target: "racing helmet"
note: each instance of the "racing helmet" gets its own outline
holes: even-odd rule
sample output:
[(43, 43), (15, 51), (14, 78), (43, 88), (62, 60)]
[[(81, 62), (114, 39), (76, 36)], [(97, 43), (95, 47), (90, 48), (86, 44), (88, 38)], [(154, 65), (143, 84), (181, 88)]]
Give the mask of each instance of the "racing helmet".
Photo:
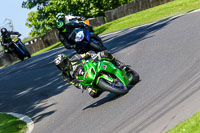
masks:
[(59, 54), (59, 56), (58, 54), (54, 60), (54, 62), (58, 68), (59, 69), (62, 71), (65, 71), (70, 70), (71, 66), (71, 63), (67, 55), (63, 54)]
[(65, 18), (65, 14), (63, 13), (58, 13), (56, 16), (56, 20), (63, 20), (64, 22)]
[(1, 34), (4, 35), (6, 35), (8, 32), (6, 28), (2, 28), (1, 30)]
[(63, 13), (58, 13), (56, 16), (56, 25), (57, 29), (61, 30), (62, 32), (65, 28), (65, 14)]

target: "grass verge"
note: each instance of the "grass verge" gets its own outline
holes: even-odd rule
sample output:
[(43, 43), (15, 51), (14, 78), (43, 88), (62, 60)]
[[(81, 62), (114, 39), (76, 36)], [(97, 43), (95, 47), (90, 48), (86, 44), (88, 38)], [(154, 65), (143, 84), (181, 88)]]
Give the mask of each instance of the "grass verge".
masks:
[(26, 123), (22, 121), (17, 118), (16, 118), (11, 115), (9, 115), (5, 113), (0, 113), (0, 133), (21, 133), (23, 131), (27, 129)]
[(172, 16), (178, 15), (192, 10), (199, 9), (200, 7), (200, 0), (174, 0), (176, 1), (169, 2), (165, 4), (160, 5), (146, 10), (141, 11), (137, 13), (129, 15), (111, 22), (105, 24), (101, 26), (95, 28), (96, 33), (101, 34), (103, 34), (120, 30), (136, 26), (140, 25), (145, 24), (159, 20)]
[(185, 121), (180, 123), (177, 125), (172, 129), (167, 132), (168, 133), (200, 133), (200, 112), (197, 112), (199, 113), (194, 114), (191, 118)]

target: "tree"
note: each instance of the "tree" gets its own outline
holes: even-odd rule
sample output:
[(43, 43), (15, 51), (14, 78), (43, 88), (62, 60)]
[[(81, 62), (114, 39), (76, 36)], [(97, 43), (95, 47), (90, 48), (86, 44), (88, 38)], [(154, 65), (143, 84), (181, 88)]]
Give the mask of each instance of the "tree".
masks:
[(120, 6), (132, 0), (27, 0), (22, 3), (22, 7), (25, 8), (31, 9), (37, 6), (38, 11), (34, 12), (29, 12), (28, 17), (26, 25), (30, 28), (32, 28), (30, 35), (35, 36), (42, 35), (50, 31), (55, 28), (56, 24), (55, 25), (56, 20), (55, 17), (58, 12), (69, 13), (71, 13), (76, 16), (83, 16), (87, 18), (100, 16), (104, 16), (104, 12), (107, 10), (110, 10)]
[(25, 0), (27, 1), (23, 1), (22, 6), (24, 8), (31, 9), (35, 7), (36, 6), (38, 6), (38, 8), (41, 8), (47, 5), (50, 0)]

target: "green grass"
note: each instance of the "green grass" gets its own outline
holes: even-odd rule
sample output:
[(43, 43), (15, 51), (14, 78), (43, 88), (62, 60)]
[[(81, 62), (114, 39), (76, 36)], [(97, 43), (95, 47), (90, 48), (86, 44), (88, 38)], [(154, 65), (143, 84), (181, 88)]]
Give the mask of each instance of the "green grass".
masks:
[(21, 133), (19, 132), (23, 131), (27, 128), (26, 123), (16, 118), (11, 115), (9, 115), (4, 113), (0, 113), (0, 133)]
[(200, 133), (200, 112), (198, 112), (189, 119), (185, 121), (180, 123), (172, 129), (167, 132), (168, 133)]
[(199, 9), (200, 7), (200, 0), (176, 0), (171, 2), (158, 6), (133, 14), (129, 15), (111, 22), (105, 24), (101, 26), (95, 28), (96, 33), (101, 34), (103, 34), (120, 30), (136, 26), (152, 22), (163, 19), (168, 17), (173, 16), (180, 14), (185, 13), (192, 10)]
[(59, 42), (55, 44), (41, 50), (37, 52), (32, 54), (32, 56), (45, 52), (62, 46), (64, 45), (60, 42)]

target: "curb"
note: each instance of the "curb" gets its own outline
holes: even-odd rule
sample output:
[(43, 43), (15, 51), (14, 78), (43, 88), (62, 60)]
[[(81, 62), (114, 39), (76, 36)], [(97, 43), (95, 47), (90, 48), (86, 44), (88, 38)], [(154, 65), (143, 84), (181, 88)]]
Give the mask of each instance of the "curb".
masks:
[(1, 113), (5, 113), (13, 116), (25, 122), (27, 126), (27, 128), (24, 132), (23, 130), (23, 133), (31, 133), (34, 127), (34, 123), (31, 119), (31, 118), (25, 115), (21, 114), (8, 112), (9, 113), (5, 112), (0, 112)]

